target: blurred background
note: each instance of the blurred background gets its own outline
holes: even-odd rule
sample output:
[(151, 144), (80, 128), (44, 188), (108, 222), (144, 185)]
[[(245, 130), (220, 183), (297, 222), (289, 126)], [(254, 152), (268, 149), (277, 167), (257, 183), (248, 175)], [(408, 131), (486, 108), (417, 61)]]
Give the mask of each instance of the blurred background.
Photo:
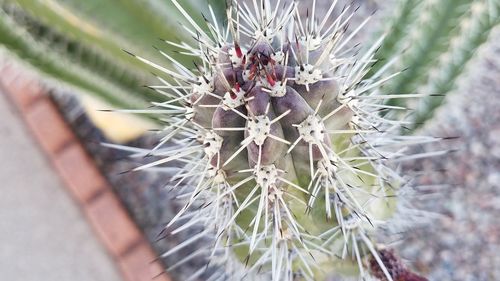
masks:
[[(40, 82), (82, 144), (86, 149), (158, 254), (183, 241), (186, 237), (159, 238), (163, 226), (179, 208), (173, 195), (163, 189), (168, 175), (151, 173), (120, 173), (139, 164), (127, 158), (127, 153), (103, 147), (99, 143), (104, 142), (151, 148), (160, 138), (155, 132), (163, 123), (151, 117), (107, 112), (101, 110), (142, 108), (165, 97), (145, 86), (155, 84), (158, 78), (168, 79), (123, 51), (133, 52), (165, 66), (170, 62), (155, 49), (161, 49), (191, 69), (196, 59), (183, 55), (166, 41), (193, 43), (195, 39), (181, 27), (187, 21), (168, 0), (0, 0), (0, 149), (0, 178), (1, 183), (0, 213), (0, 280), (122, 280), (113, 262), (102, 248), (75, 204), (65, 192), (62, 184), (22, 122), (21, 116), (4, 93), (6, 84), (25, 76), (35, 77)], [(419, 152), (447, 150), (452, 152), (440, 157), (408, 162), (403, 165), (403, 172), (414, 175), (420, 186), (406, 193), (413, 209), (380, 233), (381, 238), (392, 245), (407, 262), (432, 280), (500, 280), (500, 224), (497, 218), (500, 213), (500, 27), (500, 0), (364, 0), (339, 1), (338, 12), (347, 5), (356, 10), (349, 32), (370, 15), (370, 23), (356, 37), (354, 44), (368, 45), (382, 34), (386, 36), (377, 54), (380, 61), (369, 76), (386, 63), (392, 61), (390, 73), (406, 70), (385, 86), (388, 92), (409, 93), (431, 93), (437, 95), (402, 105), (412, 108), (413, 125), (405, 129), (406, 134), (423, 134), (447, 138), (438, 144), (418, 147)], [(225, 0), (186, 0), (180, 2), (201, 26), (206, 19), (224, 26)], [(205, 261), (200, 259), (168, 271), (173, 280), (184, 280)], [(194, 250), (189, 247), (163, 261), (168, 266)], [(318, 0), (318, 5), (324, 13), (332, 1)]]

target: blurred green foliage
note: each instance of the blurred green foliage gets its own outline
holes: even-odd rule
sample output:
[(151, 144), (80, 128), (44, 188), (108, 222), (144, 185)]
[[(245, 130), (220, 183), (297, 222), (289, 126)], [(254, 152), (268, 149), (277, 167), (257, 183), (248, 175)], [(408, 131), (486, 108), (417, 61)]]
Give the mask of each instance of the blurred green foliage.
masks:
[[(193, 40), (187, 33), (182, 31), (181, 24), (187, 23), (169, 0), (27, 0), (0, 0), (0, 44), (30, 63), (46, 74), (84, 90), (88, 93), (97, 95), (115, 106), (129, 108), (138, 108), (146, 106), (147, 102), (159, 99), (159, 95), (142, 86), (150, 84), (153, 69), (127, 54), (122, 49), (147, 57), (153, 60), (168, 63), (168, 61), (152, 47), (165, 45), (159, 38), (175, 41), (188, 41)], [(207, 4), (213, 5), (216, 15), (224, 13), (224, 0), (199, 1), (181, 1), (186, 10), (192, 14), (199, 23), (203, 22), (202, 12), (209, 10)], [(177, 59), (186, 64), (193, 63), (178, 55)]]

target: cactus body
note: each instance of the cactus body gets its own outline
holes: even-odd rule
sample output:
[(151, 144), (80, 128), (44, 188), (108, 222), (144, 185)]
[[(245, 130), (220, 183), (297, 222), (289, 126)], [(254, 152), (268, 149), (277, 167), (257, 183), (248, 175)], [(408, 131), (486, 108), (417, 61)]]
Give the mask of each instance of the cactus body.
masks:
[[(349, 9), (344, 10), (337, 19), (332, 17), (335, 3), (327, 12), (324, 21), (315, 17), (315, 0), (308, 19), (300, 19), (297, 3), (272, 5), (269, 1), (253, 1), (251, 5), (234, 3), (228, 6), (228, 28), (219, 27), (215, 18), (204, 29), (191, 20), (177, 0), (171, 0), (193, 26), (184, 28), (197, 39), (199, 45), (174, 44), (183, 48), (182, 52), (200, 59), (193, 69), (187, 69), (162, 52), (176, 67), (172, 71), (138, 56), (144, 62), (171, 76), (171, 80), (154, 87), (172, 97), (161, 103), (153, 103), (152, 113), (159, 113), (168, 123), (161, 143), (149, 155), (160, 156), (159, 160), (134, 169), (140, 170), (173, 162), (182, 167), (174, 177), (171, 187), (179, 189), (185, 205), (167, 227), (179, 232), (191, 225), (205, 225), (205, 233), (213, 236), (213, 249), (202, 249), (211, 253), (211, 262), (227, 269), (210, 275), (213, 280), (235, 280), (239, 278), (270, 280), (322, 280), (329, 271), (351, 271), (365, 279), (378, 264), (377, 275), (392, 281), (392, 277), (378, 253), (378, 247), (371, 237), (376, 227), (383, 223), (393, 212), (397, 190), (407, 180), (394, 171), (395, 163), (405, 160), (404, 146), (430, 140), (395, 136), (405, 122), (386, 119), (379, 113), (389, 109), (402, 109), (384, 105), (384, 100), (407, 96), (386, 95), (378, 89), (387, 80), (363, 79), (373, 63), (374, 52), (381, 41), (361, 52), (347, 47), (352, 35), (345, 32), (350, 16)], [(164, 255), (169, 255), (186, 245), (182, 243)]]

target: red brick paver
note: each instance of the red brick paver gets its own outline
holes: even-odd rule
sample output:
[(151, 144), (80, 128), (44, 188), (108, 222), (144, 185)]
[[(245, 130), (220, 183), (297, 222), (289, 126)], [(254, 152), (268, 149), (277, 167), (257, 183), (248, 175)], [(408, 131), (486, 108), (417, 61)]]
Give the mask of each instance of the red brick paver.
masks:
[(82, 202), (89, 202), (91, 198), (95, 197), (100, 193), (107, 189), (107, 182), (86, 152), (77, 142), (73, 142), (62, 149), (53, 160), (56, 168), (60, 175), (67, 184), (67, 186), (74, 196)]
[(168, 281), (170, 280), (168, 276), (164, 271), (163, 267), (158, 261), (150, 260), (150, 263), (146, 264), (145, 265), (144, 261), (150, 258), (154, 254), (149, 246), (146, 242), (142, 241), (140, 244), (135, 247), (121, 259), (120, 264), (121, 269), (124, 271), (129, 280), (146, 281), (150, 281), (153, 277), (155, 281)]
[(65, 145), (72, 142), (75, 142), (75, 137), (57, 110), (56, 106), (47, 98), (38, 99), (38, 100), (28, 108), (25, 109), (24, 116), (27, 123), (38, 142), (44, 150), (53, 156)]
[(0, 79), (2, 83), (2, 87), (5, 92), (10, 93), (13, 102), (14, 102), (21, 112), (25, 112), (36, 100), (43, 97), (43, 87), (38, 79), (34, 77), (26, 77), (15, 75), (19, 70), (19, 68), (11, 64), (8, 64), (0, 67)]
[(91, 223), (95, 228), (105, 244), (115, 257), (120, 257), (130, 248), (136, 245), (142, 237), (139, 231), (135, 225), (130, 219), (123, 207), (114, 194), (110, 191), (107, 191), (95, 199), (89, 204), (85, 211)]

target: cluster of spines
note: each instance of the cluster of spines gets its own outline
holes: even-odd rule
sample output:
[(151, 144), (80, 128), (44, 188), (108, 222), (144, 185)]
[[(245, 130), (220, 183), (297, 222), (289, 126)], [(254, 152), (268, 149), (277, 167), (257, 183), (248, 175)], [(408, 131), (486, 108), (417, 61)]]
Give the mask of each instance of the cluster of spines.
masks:
[[(369, 234), (382, 222), (373, 215), (372, 202), (388, 200), (390, 192), (407, 181), (398, 175), (387, 162), (396, 162), (421, 156), (405, 156), (405, 145), (436, 140), (396, 136), (406, 121), (388, 119), (379, 113), (389, 110), (402, 110), (406, 108), (383, 104), (386, 99), (420, 97), (420, 94), (395, 95), (381, 93), (379, 86), (399, 73), (380, 78), (388, 66), (382, 68), (369, 80), (363, 79), (374, 62), (373, 56), (382, 38), (360, 56), (352, 55), (356, 49), (348, 48), (348, 43), (367, 20), (348, 36), (345, 31), (351, 15), (346, 7), (335, 20), (328, 22), (335, 8), (335, 1), (321, 22), (316, 21), (314, 0), (311, 17), (301, 20), (296, 2), (279, 9), (279, 4), (271, 6), (268, 0), (253, 1), (253, 8), (235, 3), (228, 7), (228, 25), (224, 28), (219, 27), (212, 11), (212, 22), (207, 20), (208, 32), (196, 24), (176, 0), (171, 0), (195, 30), (184, 27), (196, 40), (196, 46), (166, 42), (182, 49), (181, 53), (199, 58), (202, 62), (190, 70), (162, 51), (175, 69), (168, 69), (141, 57), (137, 58), (171, 77), (169, 81), (159, 78), (162, 84), (150, 87), (166, 97), (166, 102), (154, 103), (155, 108), (135, 112), (159, 114), (168, 124), (163, 131), (164, 136), (158, 145), (146, 154), (161, 158), (134, 170), (142, 170), (174, 162), (183, 167), (172, 179), (171, 188), (179, 189), (179, 198), (187, 202), (166, 228), (176, 227), (175, 234), (192, 225), (202, 224), (206, 229), (163, 255), (167, 256), (210, 234), (214, 235), (214, 246), (211, 252), (212, 264), (222, 257), (222, 264), (237, 255), (227, 248), (248, 250), (240, 272), (226, 271), (241, 276), (269, 274), (275, 280), (292, 280), (298, 276), (311, 281), (322, 271), (318, 257), (349, 259), (357, 263), (361, 278), (367, 275), (367, 256), (371, 256), (387, 279), (393, 280)], [(322, 233), (312, 233), (301, 225), (310, 213), (322, 205), (326, 216)], [(254, 217), (244, 223), (238, 222), (240, 215), (253, 207)], [(294, 151), (293, 165), (305, 164), (305, 172), (296, 167), (292, 171), (282, 162), (289, 162)], [(290, 140), (285, 138), (281, 124), (285, 124), (295, 138)], [(242, 164), (238, 157), (244, 150), (249, 154), (247, 162)], [(334, 250), (332, 244), (339, 240), (344, 242), (339, 250)], [(214, 273), (213, 280), (228, 278), (226, 274)], [(263, 145), (269, 141), (276, 143), (272, 150)], [(342, 145), (332, 146), (332, 139), (343, 141)], [(241, 141), (233, 136), (243, 133), (245, 138)], [(317, 203), (320, 196), (324, 196), (324, 203)], [(286, 154), (278, 154), (284, 146)], [(245, 188), (246, 192), (242, 197), (240, 190)]]

